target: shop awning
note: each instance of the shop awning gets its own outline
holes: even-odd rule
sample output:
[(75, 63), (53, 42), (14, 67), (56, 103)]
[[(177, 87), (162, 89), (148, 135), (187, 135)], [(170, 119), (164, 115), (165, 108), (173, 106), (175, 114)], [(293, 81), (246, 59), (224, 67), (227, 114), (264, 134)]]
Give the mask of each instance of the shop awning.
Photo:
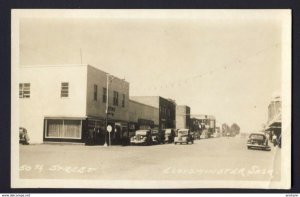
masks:
[(274, 129), (281, 129), (281, 113), (279, 113), (270, 121), (269, 121), (267, 125), (265, 130), (268, 131)]

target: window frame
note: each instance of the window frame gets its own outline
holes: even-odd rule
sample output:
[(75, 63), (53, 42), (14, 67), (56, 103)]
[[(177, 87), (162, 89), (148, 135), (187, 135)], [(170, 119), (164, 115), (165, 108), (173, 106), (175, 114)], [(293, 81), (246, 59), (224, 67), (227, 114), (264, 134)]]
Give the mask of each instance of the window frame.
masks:
[(94, 89), (93, 96), (93, 100), (96, 101), (98, 100), (98, 88), (97, 84), (94, 84)]
[(30, 89), (31, 85), (30, 83), (19, 83), (19, 98), (30, 98), (31, 93)]
[(69, 98), (70, 93), (69, 95), (69, 89), (70, 85), (69, 87), (69, 82), (61, 82), (61, 90), (60, 97), (63, 98)]
[(63, 129), (65, 129), (65, 121), (68, 120), (66, 121), (70, 120), (74, 120), (74, 119), (58, 118), (46, 118), (45, 121), (45, 131), (44, 135), (45, 139), (71, 139), (80, 140), (82, 139), (83, 125), (83, 120), (81, 119), (77, 119), (74, 121), (80, 121), (80, 130), (79, 137), (61, 137), (49, 136), (47, 135), (48, 131), (48, 126), (49, 128), (48, 121), (49, 120), (61, 120), (63, 124)]

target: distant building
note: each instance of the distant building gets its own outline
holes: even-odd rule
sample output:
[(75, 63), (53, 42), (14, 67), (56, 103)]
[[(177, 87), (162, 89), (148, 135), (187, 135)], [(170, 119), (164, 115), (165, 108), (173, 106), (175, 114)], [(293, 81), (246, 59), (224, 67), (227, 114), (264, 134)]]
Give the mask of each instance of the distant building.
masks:
[(195, 132), (196, 134), (202, 136), (200, 135), (205, 135), (204, 139), (210, 137), (214, 132), (215, 134), (216, 120), (214, 116), (206, 115), (197, 115), (199, 116), (192, 117), (190, 122), (190, 126), (191, 130)]
[(176, 104), (174, 100), (170, 99), (166, 99), (162, 97), (158, 96), (131, 96), (130, 99), (137, 102), (152, 106), (159, 109), (158, 114), (159, 119), (158, 124), (158, 129), (173, 128), (177, 127), (176, 126), (175, 117), (176, 119)]
[[(84, 142), (91, 133), (96, 136), (99, 144), (103, 144), (107, 136), (106, 129), (106, 105), (108, 101), (108, 124), (112, 126), (113, 130), (111, 134), (112, 141), (116, 143), (124, 136), (128, 136), (127, 125), (129, 118), (129, 83), (124, 80), (108, 74), (90, 65), (58, 65), (56, 66), (24, 66), (20, 68), (19, 94), (20, 126), (27, 129), (32, 143), (41, 143), (46, 141), (67, 142)], [(107, 81), (108, 77), (108, 96), (107, 100)]]
[(281, 100), (280, 96), (277, 96), (273, 98), (273, 99), (268, 106), (268, 122), (271, 122), (277, 115), (281, 113)]
[(270, 135), (270, 137), (271, 139), (273, 135), (276, 135), (277, 139), (280, 139), (281, 141), (281, 97), (279, 96), (275, 96), (277, 97), (274, 97), (268, 106), (268, 120), (267, 125), (265, 129)]
[(177, 105), (176, 108), (176, 127), (177, 129), (186, 128), (190, 128), (190, 111), (191, 111), (189, 106), (183, 105)]

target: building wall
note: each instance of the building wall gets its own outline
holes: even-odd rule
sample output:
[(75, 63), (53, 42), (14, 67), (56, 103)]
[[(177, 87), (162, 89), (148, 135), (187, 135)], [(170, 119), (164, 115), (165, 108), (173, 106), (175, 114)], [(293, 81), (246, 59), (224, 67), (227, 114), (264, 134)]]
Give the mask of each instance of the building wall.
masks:
[(169, 128), (175, 128), (176, 126), (176, 103), (172, 100), (159, 97), (159, 121), (160, 121), (159, 125), (160, 129)]
[(131, 96), (130, 99), (134, 101), (135, 101), (148, 105), (158, 108), (159, 108), (160, 102), (159, 98), (161, 97), (158, 96)]
[(188, 128), (190, 127), (189, 123), (190, 125), (190, 107), (183, 105), (177, 105), (176, 108), (176, 127), (177, 129), (184, 128)]
[[(87, 67), (83, 65), (77, 65), (73, 66), (67, 65), (69, 66), (26, 66), (20, 67), (20, 78), (19, 83), (30, 83), (30, 98), (19, 98), (20, 120), (19, 126), (27, 129), (29, 134), (31, 143), (43, 143), (44, 119), (46, 117), (79, 117), (81, 118), (86, 116), (86, 91), (87, 87), (86, 83), (87, 77)], [(69, 82), (69, 97), (65, 98), (61, 98), (61, 82)]]
[(134, 96), (129, 98), (132, 100), (148, 105), (155, 107), (159, 109), (159, 129), (168, 128), (175, 128), (176, 126), (176, 121), (175, 123), (176, 117), (176, 103), (173, 101), (172, 100), (163, 98), (159, 96)]
[(274, 100), (273, 102), (272, 100), (268, 107), (268, 122), (273, 120), (273, 119), (281, 110), (281, 101), (279, 100)]
[(149, 120), (153, 121), (155, 125), (158, 125), (159, 123), (159, 109), (151, 106), (147, 105), (131, 100), (129, 100), (129, 121), (137, 123), (138, 121), (138, 119), (142, 119)]
[[(98, 69), (88, 65), (87, 74), (87, 116), (102, 118), (104, 119), (106, 115), (105, 110), (106, 112), (106, 104), (103, 100), (103, 88), (107, 88), (107, 78), (106, 73)], [(129, 119), (128, 110), (129, 112), (129, 83), (123, 80), (113, 76), (111, 76), (109, 82), (108, 90), (109, 90), (108, 96), (109, 96), (108, 102), (110, 107), (113, 107), (114, 109), (113, 115), (109, 115), (109, 119), (115, 120), (128, 121)], [(117, 91), (119, 95), (118, 102), (118, 106), (113, 105), (113, 91)], [(97, 100), (94, 100), (94, 85), (97, 85)], [(122, 95), (125, 94), (125, 107), (122, 106)]]
[[(215, 132), (216, 124), (216, 120), (213, 116), (205, 115), (199, 115), (201, 116), (197, 116), (197, 118), (191, 118), (190, 123), (190, 128), (195, 132), (199, 132), (200, 136), (205, 130), (209, 135), (214, 133)], [(200, 128), (199, 126), (200, 124)]]

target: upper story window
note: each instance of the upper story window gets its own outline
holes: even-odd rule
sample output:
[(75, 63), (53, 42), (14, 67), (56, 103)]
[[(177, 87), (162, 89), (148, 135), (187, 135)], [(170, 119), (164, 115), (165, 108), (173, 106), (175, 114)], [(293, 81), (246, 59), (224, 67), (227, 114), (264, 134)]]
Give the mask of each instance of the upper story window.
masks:
[(20, 83), (19, 86), (19, 98), (30, 98), (30, 83)]
[(61, 97), (69, 97), (69, 83), (67, 82), (62, 82), (61, 85)]
[(122, 107), (125, 107), (125, 94), (123, 94), (122, 97)]
[(105, 103), (106, 103), (107, 99), (107, 88), (103, 88), (102, 93), (103, 97), (102, 98), (102, 102)]
[(117, 91), (113, 91), (113, 105), (118, 106), (118, 92)]
[(97, 85), (94, 85), (94, 95), (93, 93), (94, 97), (94, 100), (97, 101), (97, 93), (98, 89)]

